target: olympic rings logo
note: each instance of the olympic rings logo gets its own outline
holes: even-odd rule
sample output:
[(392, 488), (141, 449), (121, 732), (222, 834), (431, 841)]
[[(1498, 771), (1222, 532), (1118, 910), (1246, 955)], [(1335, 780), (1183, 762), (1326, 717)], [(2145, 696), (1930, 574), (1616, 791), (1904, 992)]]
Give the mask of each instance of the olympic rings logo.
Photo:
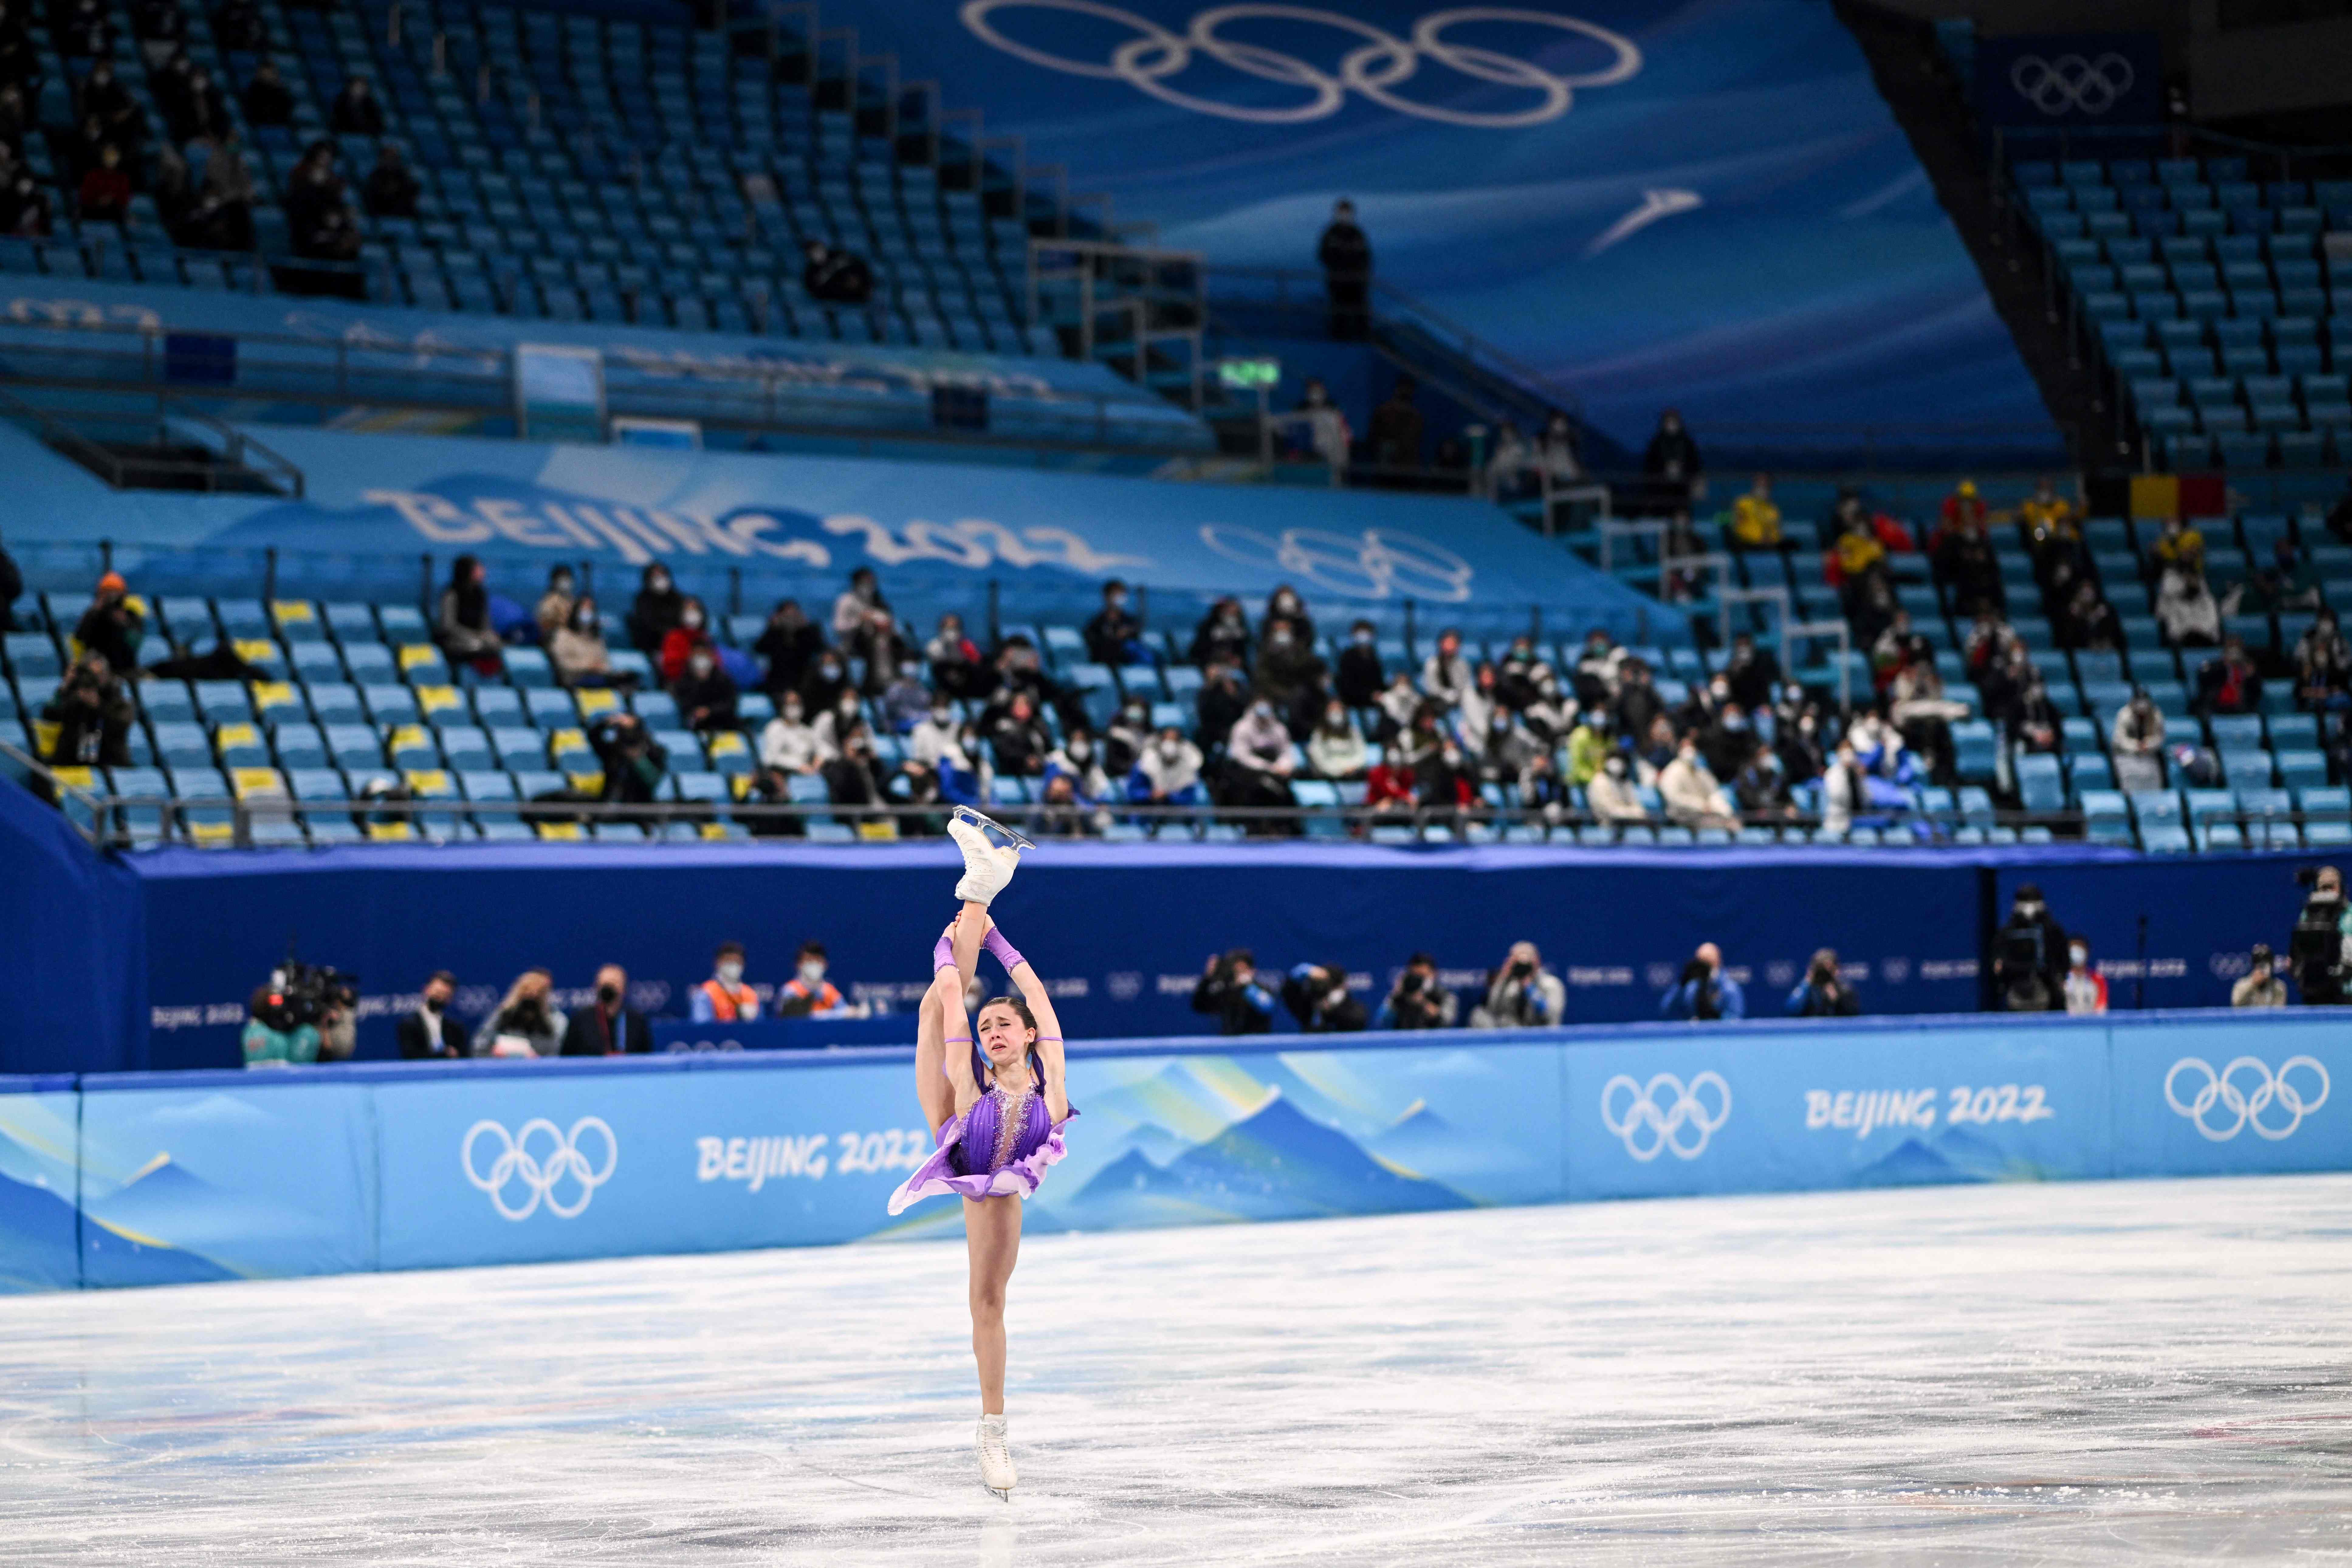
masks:
[(2136, 83), (2136, 74), (2129, 59), (2112, 51), (2092, 59), (2078, 54), (2065, 54), (2049, 61), (2033, 55), (2021, 56), (2012, 63), (2010, 79), (2014, 90), (2046, 115), (2055, 117), (2072, 109), (2089, 116), (2105, 115)]
[[(1415, 24), (1410, 40), (1342, 13), (1280, 4), (1233, 4), (1199, 12), (1182, 35), (1101, 0), (967, 0), (960, 14), (965, 26), (986, 44), (1042, 68), (1096, 79), (1122, 81), (1170, 105), (1223, 119), (1269, 124), (1310, 122), (1337, 114), (1350, 91), (1402, 115), (1465, 127), (1510, 129), (1547, 122), (1568, 112), (1576, 88), (1609, 86), (1631, 79), (1643, 64), (1640, 50), (1629, 38), (1580, 18), (1509, 7), (1471, 6), (1430, 13)], [(1498, 51), (1449, 41), (1443, 36), (1451, 26), (1483, 22), (1521, 23), (1591, 38), (1613, 52), (1613, 62), (1596, 72), (1557, 74)], [(1037, 8), (1097, 18), (1132, 30), (1138, 36), (1114, 47), (1106, 64), (1058, 56), (1016, 42), (997, 30), (990, 17), (1008, 5)], [(1366, 41), (1341, 58), (1337, 76), (1275, 49), (1222, 37), (1217, 29), (1228, 23), (1255, 17), (1326, 26)], [(1479, 82), (1538, 92), (1542, 101), (1529, 108), (1491, 114), (1402, 99), (1390, 90), (1415, 75), (1424, 58)], [(1304, 103), (1269, 108), (1229, 104), (1185, 93), (1168, 82), (1202, 56), (1244, 75), (1311, 93)]]
[(1359, 538), (1318, 529), (1288, 529), (1276, 540), (1255, 530), (1214, 522), (1202, 526), (1198, 534), (1207, 548), (1237, 563), (1293, 576), (1329, 592), (1360, 598), (1384, 599), (1399, 593), (1439, 602), (1460, 603), (1470, 599), (1474, 568), (1455, 552), (1407, 532), (1369, 528)]
[[(499, 1121), (486, 1119), (474, 1123), (462, 1142), (461, 1162), (470, 1183), (488, 1194), (499, 1213), (510, 1221), (524, 1221), (542, 1205), (561, 1218), (575, 1217), (587, 1207), (594, 1191), (611, 1177), (617, 1163), (617, 1142), (608, 1124), (593, 1115), (581, 1117), (565, 1133), (545, 1118), (531, 1119), (511, 1136)], [(579, 1146), (584, 1131), (603, 1138), (602, 1169), (593, 1168)], [(487, 1136), (498, 1150), (486, 1171), (478, 1163), (478, 1146)], [(535, 1152), (533, 1138), (542, 1135), (544, 1143)], [(522, 1192), (509, 1195), (519, 1185)]]
[[(1732, 1102), (1727, 1082), (1715, 1071), (1706, 1069), (1685, 1083), (1674, 1074), (1660, 1072), (1643, 1084), (1624, 1073), (1613, 1076), (1604, 1087), (1600, 1106), (1606, 1131), (1621, 1139), (1632, 1158), (1647, 1163), (1667, 1150), (1686, 1162), (1704, 1152), (1713, 1133), (1727, 1123)], [(1712, 1089), (1715, 1105), (1710, 1109), (1702, 1093)]]
[[(2292, 1136), (2305, 1118), (2325, 1104), (2332, 1087), (2326, 1067), (2308, 1055), (2298, 1055), (2284, 1061), (2274, 1075), (2262, 1060), (2249, 1056), (2235, 1058), (2218, 1073), (2201, 1058), (2184, 1058), (2175, 1063), (2165, 1079), (2165, 1098), (2173, 1111), (2191, 1121), (2205, 1138), (2215, 1142), (2230, 1141), (2249, 1126), (2259, 1137), (2274, 1142)], [(2202, 1075), (2206, 1080), (2185, 1104), (2178, 1095), (2178, 1083), (2185, 1073)], [(2289, 1079), (2297, 1068), (2306, 1069), (2317, 1090), (2308, 1098)], [(2264, 1121), (2263, 1115), (2274, 1105), (2293, 1118), (2282, 1126)], [(2208, 1118), (2217, 1106), (2229, 1119), (2225, 1126)]]

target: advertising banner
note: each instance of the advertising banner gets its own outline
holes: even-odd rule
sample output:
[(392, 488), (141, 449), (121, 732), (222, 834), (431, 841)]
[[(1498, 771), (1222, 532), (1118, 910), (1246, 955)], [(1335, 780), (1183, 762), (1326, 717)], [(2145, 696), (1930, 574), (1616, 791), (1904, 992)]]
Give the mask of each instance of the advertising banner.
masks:
[(2352, 1087), (2352, 1034), (2342, 1017), (2320, 1013), (2251, 1032), (2225, 1021), (2201, 1021), (2116, 1032), (2111, 1070), (2118, 1175), (2219, 1174), (2352, 1168), (2352, 1110), (2338, 1085)]
[(1979, 36), (1976, 47), (1976, 95), (1979, 114), (1990, 124), (2016, 127), (2088, 126), (2154, 126), (2163, 115), (2163, 74), (2158, 36), (2151, 32)]
[(0, 1294), (75, 1288), (79, 1283), (77, 1157), (79, 1097), (70, 1079), (0, 1078)]

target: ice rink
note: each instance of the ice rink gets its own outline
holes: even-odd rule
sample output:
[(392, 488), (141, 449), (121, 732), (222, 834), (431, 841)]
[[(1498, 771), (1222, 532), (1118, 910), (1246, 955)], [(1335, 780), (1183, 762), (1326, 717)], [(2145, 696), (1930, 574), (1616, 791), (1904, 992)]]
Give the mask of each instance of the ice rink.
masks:
[(1013, 1284), (1012, 1433), (1024, 1483), (1006, 1505), (976, 1485), (961, 1246), (929, 1243), (9, 1299), (0, 1303), (5, 1399), (0, 1563), (667, 1564), (1550, 1563), (1903, 1560), (1943, 1564), (2352, 1558), (2352, 1176), (1933, 1189), (1639, 1203), (1032, 1239)]

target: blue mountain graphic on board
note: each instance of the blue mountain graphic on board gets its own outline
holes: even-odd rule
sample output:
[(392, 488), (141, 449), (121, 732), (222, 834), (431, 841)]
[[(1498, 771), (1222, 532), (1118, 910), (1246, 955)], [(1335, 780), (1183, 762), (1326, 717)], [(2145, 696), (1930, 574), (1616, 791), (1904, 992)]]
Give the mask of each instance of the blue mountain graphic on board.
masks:
[(285, 1228), (285, 1214), (244, 1202), (195, 1176), (167, 1158), (108, 1197), (86, 1201), (84, 1237), (89, 1251), (88, 1270), (94, 1279), (108, 1282), (167, 1283), (225, 1280), (239, 1278), (239, 1274), (169, 1240), (194, 1220), (216, 1234), (256, 1236), (274, 1234)]
[(77, 1215), (71, 1203), (48, 1188), (0, 1176), (0, 1291), (69, 1289), (79, 1284), (77, 1248)]
[(2019, 1172), (2015, 1161), (1995, 1142), (1969, 1131), (1948, 1129), (1931, 1145), (1916, 1137), (1907, 1137), (1892, 1152), (1854, 1173), (1857, 1185), (1927, 1184), (1998, 1180)]
[(1072, 1204), (1077, 1218), (1117, 1218), (1123, 1223), (1169, 1223), (1213, 1217), (1257, 1219), (1385, 1212), (1415, 1212), (1474, 1206), (1465, 1199), (1437, 1183), (1396, 1173), (1340, 1133), (1307, 1117), (1278, 1095), (1255, 1113), (1160, 1167), (1133, 1149), (1096, 1174)]
[(1444, 1168), (1464, 1147), (1463, 1134), (1422, 1101), (1417, 1101), (1402, 1117), (1371, 1142), (1370, 1148), (1378, 1157), (1422, 1174)]

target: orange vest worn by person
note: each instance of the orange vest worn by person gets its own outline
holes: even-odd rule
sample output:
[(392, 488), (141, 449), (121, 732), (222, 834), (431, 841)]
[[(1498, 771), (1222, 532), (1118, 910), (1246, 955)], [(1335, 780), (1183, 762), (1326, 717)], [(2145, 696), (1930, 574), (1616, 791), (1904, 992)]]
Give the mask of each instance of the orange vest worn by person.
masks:
[(715, 976), (703, 982), (698, 988), (711, 1006), (714, 1021), (722, 1023), (753, 1019), (758, 1016), (759, 1005), (757, 994), (749, 984), (739, 984), (730, 988)]
[(828, 981), (823, 982), (814, 990), (802, 979), (795, 977), (780, 989), (777, 994), (776, 1013), (781, 1016), (799, 1012), (810, 1016), (819, 1016), (839, 1008), (843, 1004), (842, 994)]

